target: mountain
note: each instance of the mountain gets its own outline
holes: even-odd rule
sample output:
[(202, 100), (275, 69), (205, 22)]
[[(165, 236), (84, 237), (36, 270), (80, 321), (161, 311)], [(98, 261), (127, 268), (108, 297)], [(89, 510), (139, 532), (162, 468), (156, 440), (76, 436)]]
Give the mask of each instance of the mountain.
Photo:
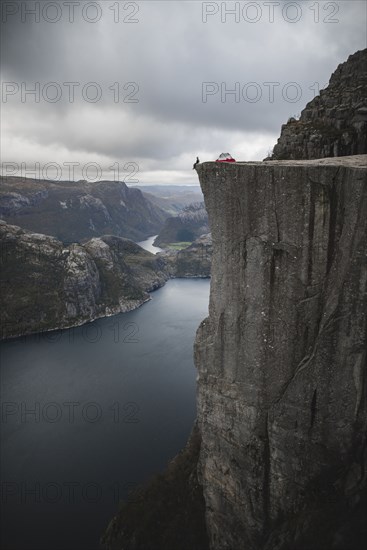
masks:
[(169, 278), (184, 277), (210, 277), (211, 247), (211, 236), (204, 236), (184, 250), (163, 252), (155, 255), (148, 252), (132, 241), (119, 237), (105, 235), (80, 244), (65, 245), (53, 237), (24, 230), (0, 220), (0, 281), (1, 291), (0, 304), (2, 333), (0, 339), (80, 325), (98, 318), (134, 309), (150, 299), (149, 292), (162, 286)]
[(209, 232), (208, 219), (204, 202), (197, 202), (184, 207), (180, 213), (176, 216), (168, 218), (165, 222), (154, 242), (155, 246), (166, 246), (171, 243), (186, 242), (192, 242), (197, 238)]
[(0, 297), (2, 337), (5, 338), (80, 325), (98, 318), (135, 309), (149, 299), (149, 292), (163, 285), (168, 278), (165, 262), (160, 258), (144, 250), (132, 241), (120, 237), (110, 236), (94, 238), (83, 244), (73, 244), (66, 246), (54, 237), (33, 233), (0, 221), (0, 244), (1, 250), (0, 269), (1, 299)]
[(175, 278), (210, 277), (211, 269), (212, 247), (211, 234), (206, 234), (198, 238), (189, 246), (180, 250), (176, 250), (168, 249), (157, 254), (166, 262), (170, 276)]
[(264, 160), (298, 159), (311, 159), (367, 153), (367, 48), (350, 56), (346, 62), (339, 65), (331, 77), (328, 87), (320, 91), (320, 95), (307, 104), (301, 115), (299, 120), (292, 118), (282, 126), (281, 135), (274, 148), (272, 157)]
[(119, 236), (138, 241), (157, 233), (168, 216), (163, 210), (149, 201), (140, 190), (128, 188), (124, 182), (104, 181), (96, 183), (89, 183), (85, 181), (73, 182), (56, 182), (16, 177), (0, 177), (0, 217), (8, 223), (20, 226), (28, 230), (53, 236), (65, 243), (80, 242), (107, 234)]
[(141, 190), (146, 198), (153, 204), (154, 204), (163, 210), (171, 216), (177, 215), (184, 207), (192, 203), (202, 201), (203, 197), (200, 186), (168, 185), (153, 185), (149, 186), (140, 186), (136, 188)]

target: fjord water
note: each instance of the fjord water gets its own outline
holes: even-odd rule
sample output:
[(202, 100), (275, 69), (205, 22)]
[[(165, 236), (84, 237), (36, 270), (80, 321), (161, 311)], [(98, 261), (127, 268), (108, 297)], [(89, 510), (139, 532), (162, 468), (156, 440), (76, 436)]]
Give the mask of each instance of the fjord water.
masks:
[(157, 235), (155, 235), (143, 241), (136, 243), (146, 250), (154, 254), (156, 254), (161, 251), (162, 251), (162, 248), (154, 246), (153, 247), (153, 243)]
[(117, 509), (119, 498), (126, 497), (128, 490), (163, 469), (167, 463), (185, 444), (196, 415), (195, 394), (196, 374), (193, 362), (193, 344), (196, 330), (201, 320), (207, 316), (209, 279), (174, 279), (152, 294), (152, 300), (137, 310), (96, 321), (82, 327), (23, 338), (1, 343), (2, 452), (1, 469), (3, 521), (1, 547), (14, 550), (98, 550), (100, 536)]

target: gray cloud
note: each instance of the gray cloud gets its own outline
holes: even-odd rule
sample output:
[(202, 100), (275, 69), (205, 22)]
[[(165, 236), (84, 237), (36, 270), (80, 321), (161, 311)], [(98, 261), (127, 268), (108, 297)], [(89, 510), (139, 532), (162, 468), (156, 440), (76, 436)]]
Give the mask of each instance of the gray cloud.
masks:
[[(116, 2), (106, 0), (99, 3), (101, 19), (95, 23), (85, 21), (97, 13), (94, 3), (83, 1), (75, 4), (74, 22), (69, 21), (69, 4), (60, 0), (56, 11), (55, 2), (28, 2), (3, 2), (19, 8), (18, 14), (10, 15), (2, 26), (2, 54), (3, 82), (14, 82), (21, 88), (23, 82), (29, 87), (39, 81), (41, 89), (51, 97), (56, 89), (44, 85), (55, 81), (62, 93), (60, 100), (54, 103), (46, 101), (41, 93), (38, 104), (29, 94), (22, 103), (20, 91), (2, 104), (4, 126), (2, 140), (2, 157), (5, 162), (58, 162), (78, 159), (81, 164), (94, 160), (107, 167), (115, 162), (135, 161), (141, 166), (141, 181), (192, 181), (191, 160), (196, 154), (208, 159), (227, 149), (243, 159), (262, 159), (278, 137), (281, 125), (289, 116), (297, 115), (314, 96), (318, 86), (324, 87), (335, 68), (353, 52), (366, 46), (366, 6), (364, 2), (273, 2), (274, 22), (270, 20), (268, 3), (252, 2), (245, 12), (247, 2), (226, 2), (227, 9), (239, 6), (239, 21), (232, 15), (221, 13), (221, 3), (151, 1), (132, 3), (120, 2), (120, 22), (114, 22)], [(101, 100), (93, 104), (82, 95), (83, 86), (90, 82), (97, 83), (102, 93)], [(134, 97), (138, 103), (122, 102), (134, 88), (122, 89), (127, 82), (135, 82), (139, 89)], [(40, 8), (40, 22), (34, 22), (34, 16), (21, 14), (23, 5)], [(67, 82), (77, 82), (74, 104), (69, 101)], [(213, 83), (215, 94), (202, 98), (203, 83)], [(140, 11), (130, 18), (139, 19), (138, 23), (123, 22), (134, 10), (134, 3)], [(219, 10), (203, 23), (203, 9)], [(119, 102), (115, 103), (114, 91), (109, 87), (119, 82)], [(226, 93), (237, 86), (240, 91), (239, 97)], [(251, 23), (244, 19), (244, 12), (250, 19), (259, 16), (259, 21)], [(61, 19), (54, 23), (47, 21), (59, 14)], [(249, 101), (256, 93), (260, 94), (256, 102)], [(298, 90), (300, 96), (296, 102), (291, 101)], [(274, 101), (270, 100), (271, 87), (273, 82)], [(83, 92), (94, 94), (95, 89), (90, 87)], [(47, 3), (48, 11), (41, 13)]]

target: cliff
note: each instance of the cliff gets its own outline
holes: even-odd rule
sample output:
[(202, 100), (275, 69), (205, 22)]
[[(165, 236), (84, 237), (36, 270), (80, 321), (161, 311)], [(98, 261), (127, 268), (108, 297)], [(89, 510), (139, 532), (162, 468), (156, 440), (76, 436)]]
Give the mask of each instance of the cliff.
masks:
[(367, 413), (366, 407), (367, 211), (367, 155), (312, 161), (276, 161), (269, 163), (204, 163), (197, 166), (212, 233), (213, 251), (209, 316), (198, 328), (195, 346), (195, 360), (198, 371), (198, 423), (202, 438), (198, 470), (204, 493), (207, 525), (211, 550), (355, 550), (365, 548), (366, 435)]
[(26, 334), (80, 325), (97, 318), (135, 309), (149, 299), (148, 292), (162, 286), (168, 278), (165, 262), (131, 241), (119, 237), (107, 236), (92, 239), (83, 245), (75, 244), (64, 246), (62, 242), (50, 236), (28, 232), (16, 226), (9, 225), (0, 220), (0, 277), (1, 293), (0, 302), (2, 338), (12, 337)]
[(154, 245), (159, 246), (165, 246), (171, 243), (186, 242), (191, 242), (201, 236), (209, 232), (207, 211), (203, 202), (197, 202), (184, 207), (180, 213), (177, 216), (169, 217), (165, 222), (154, 242)]
[(282, 126), (280, 138), (275, 146), (270, 160), (291, 159), (314, 159), (327, 157), (363, 154), (367, 154), (367, 48), (350, 56), (345, 63), (340, 64), (330, 79), (329, 85), (307, 105), (302, 112), (299, 120), (292, 118)]
[(157, 233), (161, 228), (168, 214), (148, 200), (139, 189), (127, 187), (125, 183), (117, 181), (102, 181), (94, 183), (83, 181), (76, 182), (40, 180), (16, 177), (0, 177), (0, 217), (10, 224), (16, 225), (28, 230), (53, 236), (65, 243), (85, 241), (94, 237), (110, 234), (138, 241)]
[(168, 249), (157, 254), (165, 261), (171, 277), (176, 278), (182, 278), (201, 277), (205, 278), (210, 277), (212, 249), (211, 234), (206, 234), (196, 239), (192, 244), (181, 250), (176, 250)]

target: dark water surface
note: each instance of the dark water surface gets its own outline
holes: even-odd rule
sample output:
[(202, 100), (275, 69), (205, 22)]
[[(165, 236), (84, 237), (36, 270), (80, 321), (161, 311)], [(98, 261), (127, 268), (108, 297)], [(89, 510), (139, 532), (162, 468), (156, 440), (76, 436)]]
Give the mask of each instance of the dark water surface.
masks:
[(1, 548), (5, 550), (96, 550), (99, 546), (99, 537), (116, 510), (119, 498), (126, 496), (128, 490), (164, 468), (166, 464), (185, 444), (196, 414), (195, 395), (196, 374), (193, 362), (192, 351), (196, 329), (207, 313), (210, 280), (192, 279), (176, 279), (152, 294), (153, 299), (138, 310), (94, 322), (78, 328), (18, 339), (1, 344), (1, 424), (2, 440), (1, 455), (2, 523)]

